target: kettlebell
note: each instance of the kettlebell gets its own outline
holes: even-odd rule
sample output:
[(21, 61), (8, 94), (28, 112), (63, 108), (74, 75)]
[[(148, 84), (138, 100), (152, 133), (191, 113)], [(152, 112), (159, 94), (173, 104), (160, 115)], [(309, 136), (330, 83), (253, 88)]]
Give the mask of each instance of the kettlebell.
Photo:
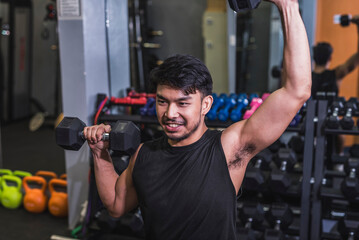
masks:
[(66, 192), (62, 192), (55, 190), (55, 187), (65, 188), (67, 191), (67, 182), (66, 180), (58, 179), (52, 179), (49, 183), (49, 191), (50, 189), (51, 196), (48, 203), (48, 209), (51, 214), (57, 217), (64, 217), (68, 215), (68, 196)]
[(48, 183), (51, 179), (56, 178), (57, 178), (57, 174), (53, 172), (49, 171), (45, 171), (39, 170), (41, 171), (37, 171), (35, 174), (36, 176), (40, 176), (44, 178), (45, 178), (45, 179)]
[(12, 171), (8, 169), (0, 169), (0, 176), (7, 175), (13, 175)]
[[(2, 176), (1, 185), (3, 190), (2, 193), (1, 202), (3, 206), (10, 209), (14, 209), (18, 208), (21, 204), (22, 200), (21, 186), (22, 186), (20, 178), (15, 176), (8, 175), (4, 175)], [(17, 186), (10, 186), (9, 187), (8, 182), (15, 182)]]
[[(35, 213), (39, 213), (43, 212), (46, 208), (48, 199), (45, 193), (47, 184), (46, 180), (42, 177), (36, 176), (28, 176), (23, 179), (23, 186), (25, 190), (25, 194), (23, 202), (24, 206), (25, 209), (30, 212)], [(37, 187), (30, 188), (28, 184), (33, 184), (36, 183)]]
[[(13, 175), (18, 177), (23, 180), (24, 178), (24, 177), (28, 176), (32, 176), (32, 174), (28, 172), (24, 171), (16, 170), (13, 172)], [(22, 193), (24, 196), (25, 192), (25, 191), (23, 187), (22, 188)]]
[(60, 179), (67, 180), (67, 174), (65, 173), (63, 174), (61, 174), (59, 178)]
[(2, 178), (0, 175), (0, 201), (1, 203), (2, 192), (2, 188), (1, 184)]
[(13, 173), (13, 175), (19, 177), (23, 179), (24, 177), (28, 176), (32, 176), (32, 174), (28, 172), (19, 170), (15, 170)]

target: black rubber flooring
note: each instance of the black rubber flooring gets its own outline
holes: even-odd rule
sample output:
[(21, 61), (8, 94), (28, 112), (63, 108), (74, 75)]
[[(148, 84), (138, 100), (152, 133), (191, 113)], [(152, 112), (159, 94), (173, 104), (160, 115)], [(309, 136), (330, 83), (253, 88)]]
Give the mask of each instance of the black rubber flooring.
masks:
[[(65, 172), (65, 163), (63, 150), (55, 144), (54, 131), (52, 127), (46, 125), (34, 132), (30, 132), (28, 128), (29, 120), (25, 120), (1, 126), (2, 158), (2, 167), (0, 161), (0, 168), (6, 168), (12, 170), (20, 170), (27, 171), (33, 174), (39, 170), (53, 171), (59, 175)], [(0, 240), (47, 240), (53, 235), (57, 235), (69, 237), (71, 236), (68, 226), (68, 222), (67, 218), (57, 218), (53, 216), (47, 211), (40, 214), (33, 214), (28, 212), (23, 208), (12, 210), (0, 206)]]

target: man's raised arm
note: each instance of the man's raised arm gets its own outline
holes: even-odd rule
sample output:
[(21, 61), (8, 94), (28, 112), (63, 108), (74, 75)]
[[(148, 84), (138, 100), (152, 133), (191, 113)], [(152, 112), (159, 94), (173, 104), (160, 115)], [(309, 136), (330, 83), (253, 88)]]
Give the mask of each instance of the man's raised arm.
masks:
[(350, 57), (348, 58), (346, 62), (340, 65), (335, 68), (335, 72), (337, 81), (338, 82), (340, 83), (343, 78), (348, 74), (354, 70), (359, 64), (359, 15), (355, 15), (352, 19), (351, 21), (355, 24), (356, 24), (358, 36), (357, 39), (357, 52)]
[(254, 155), (271, 144), (280, 137), (298, 111), (310, 96), (311, 88), (311, 73), (310, 54), (307, 36), (305, 28), (299, 12), (298, 0), (271, 0), (278, 8), (280, 12), (282, 20), (284, 39), (284, 46), (283, 79), (282, 88), (272, 93), (248, 120), (238, 122), (232, 125), (223, 132), (222, 139), (222, 143), (229, 167), (233, 163), (243, 160), (249, 161)]

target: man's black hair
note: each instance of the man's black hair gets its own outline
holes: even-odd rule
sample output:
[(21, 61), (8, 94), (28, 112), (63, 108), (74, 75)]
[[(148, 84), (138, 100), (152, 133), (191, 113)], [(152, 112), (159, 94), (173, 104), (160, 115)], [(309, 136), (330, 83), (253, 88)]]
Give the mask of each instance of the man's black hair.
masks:
[(195, 94), (197, 90), (201, 93), (202, 98), (208, 95), (212, 94), (213, 81), (208, 69), (202, 61), (195, 57), (190, 55), (182, 55), (178, 54), (173, 56), (166, 59), (162, 64), (151, 71), (150, 78), (151, 83), (155, 91), (158, 85), (165, 85), (175, 89), (181, 90), (185, 95), (191, 94)]
[(314, 46), (313, 49), (313, 56), (314, 60), (317, 65), (322, 66), (326, 65), (328, 61), (329, 61), (332, 54), (333, 50), (332, 46), (329, 43), (325, 42), (321, 42)]

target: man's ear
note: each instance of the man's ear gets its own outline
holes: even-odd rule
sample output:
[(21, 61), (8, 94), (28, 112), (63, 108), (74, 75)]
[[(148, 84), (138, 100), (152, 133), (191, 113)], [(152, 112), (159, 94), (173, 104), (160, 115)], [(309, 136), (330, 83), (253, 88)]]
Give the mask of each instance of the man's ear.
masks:
[(206, 115), (209, 111), (210, 110), (213, 103), (213, 97), (210, 95), (206, 96), (205, 96), (202, 101), (202, 114)]

